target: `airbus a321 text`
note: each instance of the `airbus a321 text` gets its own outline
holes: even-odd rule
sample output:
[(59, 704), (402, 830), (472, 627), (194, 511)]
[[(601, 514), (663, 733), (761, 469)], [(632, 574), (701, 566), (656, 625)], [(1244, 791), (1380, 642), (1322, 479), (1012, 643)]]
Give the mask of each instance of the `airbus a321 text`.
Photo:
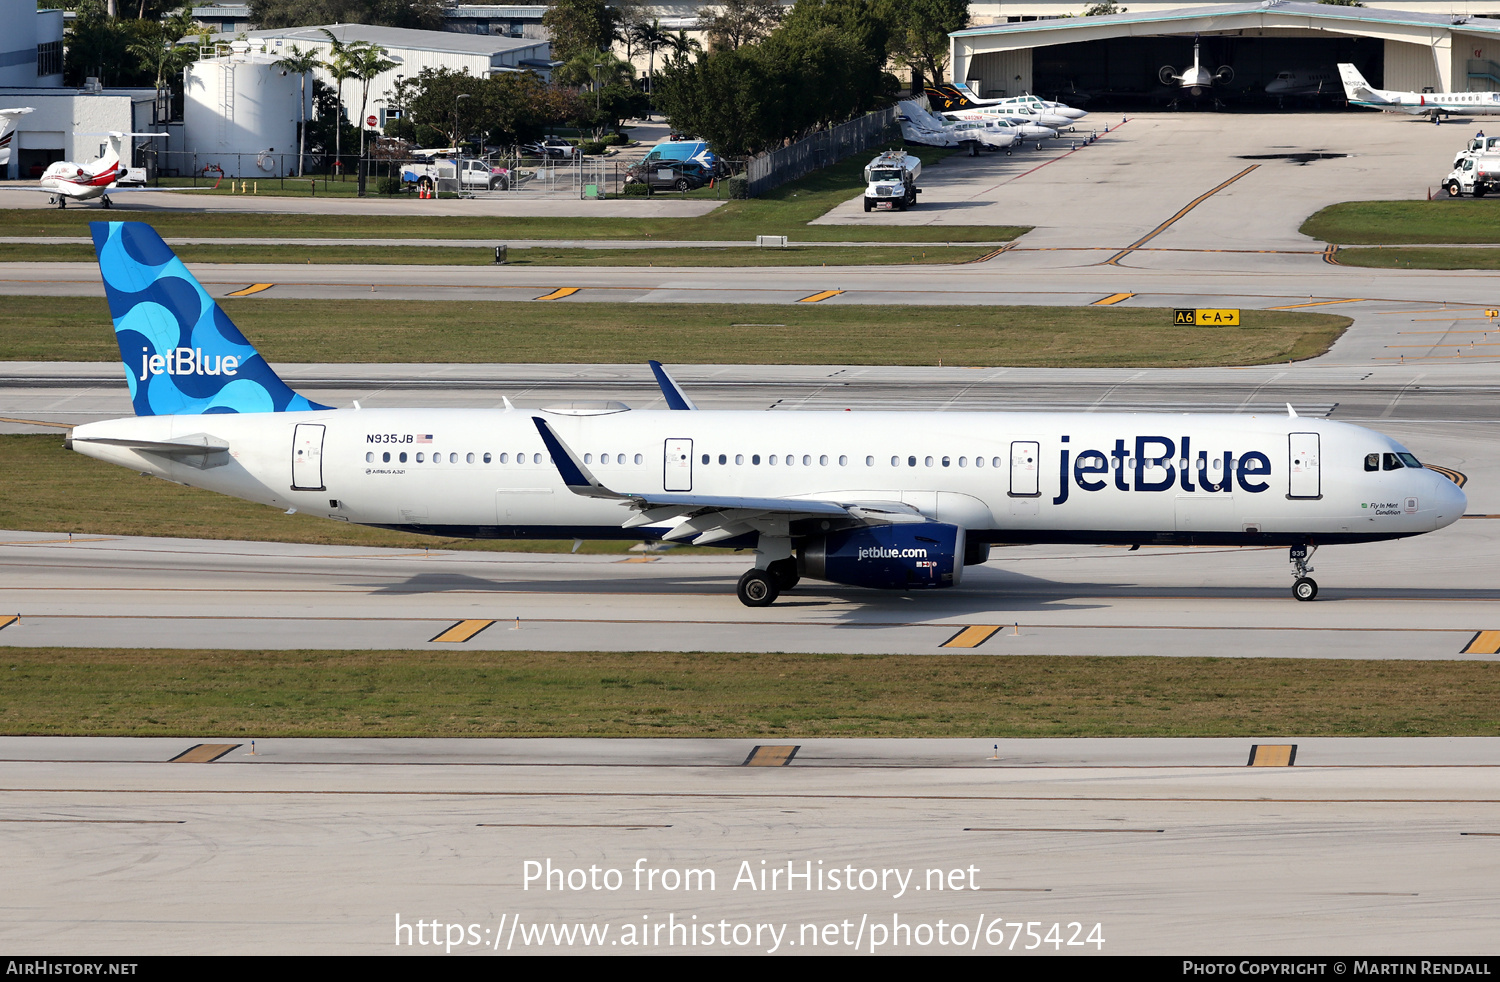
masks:
[(67, 442), (77, 452), (175, 482), (340, 521), (442, 536), (661, 540), (755, 550), (755, 564), (739, 581), (738, 596), (749, 606), (766, 606), (804, 577), (876, 589), (943, 588), (959, 584), (965, 566), (986, 561), (992, 542), (1289, 546), (1298, 600), (1317, 595), (1307, 561), (1316, 546), (1399, 538), (1442, 529), (1462, 516), (1467, 499), (1456, 485), (1379, 432), (1339, 422), (1286, 415), (700, 411), (660, 365), (652, 363), (668, 409), (635, 411), (617, 403), (546, 409), (330, 409), (288, 389), (149, 225), (96, 221), (91, 228), (136, 416), (77, 426)]

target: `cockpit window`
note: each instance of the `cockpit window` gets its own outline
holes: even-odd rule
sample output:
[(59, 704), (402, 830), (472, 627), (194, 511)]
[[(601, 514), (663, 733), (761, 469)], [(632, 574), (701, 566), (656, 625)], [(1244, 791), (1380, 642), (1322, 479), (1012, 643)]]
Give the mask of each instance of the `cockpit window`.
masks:
[(1383, 469), (1389, 471), (1403, 468), (1405, 465), (1397, 454), (1393, 453), (1385, 453), (1383, 456)]
[(1406, 452), (1402, 452), (1397, 454), (1400, 459), (1407, 467), (1414, 468), (1423, 468), (1421, 464), (1414, 455)]
[(1365, 470), (1368, 472), (1378, 471), (1380, 467), (1380, 453), (1372, 453), (1365, 456)]

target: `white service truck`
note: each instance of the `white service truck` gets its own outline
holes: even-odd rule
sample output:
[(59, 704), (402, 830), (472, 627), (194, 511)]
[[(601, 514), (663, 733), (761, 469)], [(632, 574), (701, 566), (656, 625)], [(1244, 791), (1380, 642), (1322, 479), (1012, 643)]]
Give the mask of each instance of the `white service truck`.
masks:
[(868, 212), (875, 209), (890, 210), (895, 209), (904, 210), (916, 204), (916, 196), (922, 192), (915, 185), (921, 171), (921, 159), (901, 151), (889, 151), (877, 155), (863, 171), (867, 186), (864, 196), (864, 210)]
[(404, 165), (401, 172), (401, 179), (404, 185), (414, 185), (425, 191), (456, 189), (461, 175), (463, 191), (509, 190), (510, 176), (508, 169), (492, 166), (487, 160), (467, 159), (458, 162), (453, 159), (436, 159), (429, 162), (415, 162)]
[(1470, 194), (1476, 197), (1482, 197), (1491, 192), (1500, 192), (1500, 153), (1487, 154), (1466, 152), (1456, 157), (1454, 168), (1443, 182), (1443, 187), (1449, 197), (1458, 197), (1463, 194)]

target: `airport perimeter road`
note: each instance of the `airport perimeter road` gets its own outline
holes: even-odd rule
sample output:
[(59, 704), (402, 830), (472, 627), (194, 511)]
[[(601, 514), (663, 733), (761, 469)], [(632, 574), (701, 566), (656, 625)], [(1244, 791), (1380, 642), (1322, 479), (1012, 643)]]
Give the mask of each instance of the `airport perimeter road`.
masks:
[[(32, 954), (364, 954), (407, 952), (510, 955), (541, 952), (770, 953), (1199, 954), (1203, 955), (1471, 953), (1490, 949), (1500, 770), (1494, 740), (1337, 740), (1278, 735), (1242, 740), (869, 740), (757, 741), (539, 740), (260, 740), (204, 736), (172, 739), (0, 739), (0, 830), (7, 858), (7, 909), (0, 940)], [(1296, 745), (1295, 766), (1246, 767), (1252, 745), (1283, 761)]]

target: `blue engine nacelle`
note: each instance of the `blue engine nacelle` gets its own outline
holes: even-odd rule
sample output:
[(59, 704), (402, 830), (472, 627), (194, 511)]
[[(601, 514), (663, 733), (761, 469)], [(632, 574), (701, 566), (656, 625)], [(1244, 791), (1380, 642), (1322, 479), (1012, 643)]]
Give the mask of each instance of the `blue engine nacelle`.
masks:
[(965, 555), (965, 530), (959, 526), (930, 522), (856, 528), (808, 538), (798, 550), (799, 571), (806, 577), (862, 587), (889, 589), (919, 589), (952, 587), (960, 581), (963, 565), (957, 558)]

